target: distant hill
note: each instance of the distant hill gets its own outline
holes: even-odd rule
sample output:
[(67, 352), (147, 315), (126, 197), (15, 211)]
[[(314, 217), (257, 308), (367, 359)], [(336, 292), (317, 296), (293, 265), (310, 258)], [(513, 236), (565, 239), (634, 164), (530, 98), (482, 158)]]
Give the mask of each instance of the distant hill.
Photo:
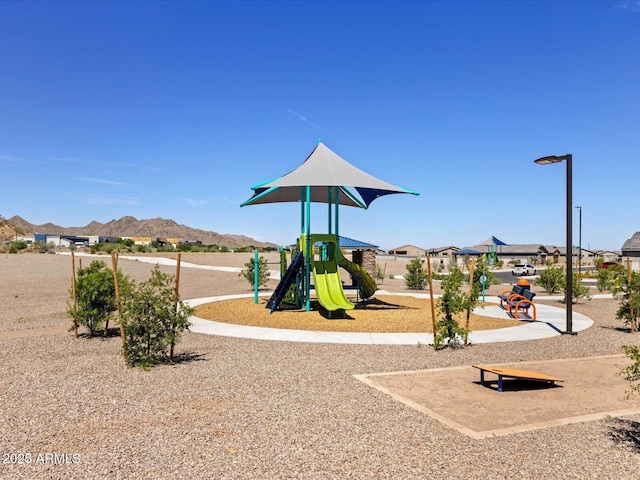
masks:
[(41, 233), (59, 235), (74, 235), (79, 236), (94, 235), (124, 237), (144, 236), (149, 237), (159, 237), (180, 238), (184, 240), (199, 241), (206, 245), (214, 244), (231, 248), (254, 246), (255, 247), (279, 247), (275, 243), (261, 242), (243, 235), (229, 234), (224, 234), (192, 228), (178, 223), (170, 219), (158, 218), (139, 220), (131, 216), (127, 216), (105, 223), (93, 221), (83, 227), (64, 227), (50, 223), (39, 225), (32, 224), (17, 215), (1, 222), (11, 224), (0, 231), (4, 238), (11, 238), (15, 233), (13, 226), (22, 235)]
[(2, 218), (0, 218), (0, 240), (10, 240), (14, 239), (18, 235), (25, 235), (26, 232), (22, 229), (18, 227), (13, 225), (10, 221)]

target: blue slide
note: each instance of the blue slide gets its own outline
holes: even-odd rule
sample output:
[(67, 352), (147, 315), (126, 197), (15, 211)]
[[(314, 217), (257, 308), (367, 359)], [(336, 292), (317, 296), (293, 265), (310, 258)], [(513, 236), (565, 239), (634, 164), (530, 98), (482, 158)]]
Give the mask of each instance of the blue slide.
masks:
[(273, 313), (278, 307), (292, 284), (295, 281), (297, 273), (301, 270), (304, 264), (304, 257), (301, 251), (299, 251), (287, 269), (266, 305), (266, 308), (270, 308), (270, 313)]

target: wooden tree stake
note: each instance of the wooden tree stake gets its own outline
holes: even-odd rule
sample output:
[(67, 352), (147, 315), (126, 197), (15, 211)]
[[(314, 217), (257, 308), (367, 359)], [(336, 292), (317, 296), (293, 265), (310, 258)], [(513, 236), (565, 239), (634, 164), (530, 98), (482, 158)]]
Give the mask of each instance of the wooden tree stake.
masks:
[(432, 326), (433, 330), (434, 340), (435, 345), (436, 326), (436, 322), (435, 307), (433, 293), (432, 273), (431, 268), (431, 257), (429, 253), (427, 253), (427, 267), (429, 287), (431, 307)]
[[(123, 348), (126, 343), (126, 338), (124, 330), (123, 321), (122, 307), (120, 298), (118, 276), (117, 271), (118, 255), (114, 250), (111, 253), (113, 273), (117, 307), (118, 311), (118, 318), (120, 329), (121, 339)], [(125, 361), (126, 359), (126, 353), (125, 355)], [(124, 353), (124, 348), (123, 349), (123, 355)]]
[[(181, 253), (178, 253), (177, 257), (176, 272), (175, 288), (174, 301), (174, 309), (177, 313), (178, 306), (179, 294), (180, 266), (181, 262)], [(174, 359), (174, 351), (175, 343), (173, 338), (170, 345), (170, 362), (173, 363)]]
[[(75, 251), (71, 250), (72, 278), (72, 292), (73, 302), (74, 314), (77, 314), (77, 303), (76, 284), (76, 280), (75, 259), (74, 252)], [(73, 321), (74, 325), (74, 330), (75, 338), (78, 338), (78, 324), (75, 316)]]
[[(469, 280), (469, 295), (471, 299), (473, 292), (473, 276), (474, 272), (475, 260), (472, 259), (469, 272), (470, 277)], [(471, 309), (467, 308), (466, 314), (465, 331), (465, 339), (464, 343), (466, 347), (468, 344), (469, 325), (470, 319), (470, 315)]]

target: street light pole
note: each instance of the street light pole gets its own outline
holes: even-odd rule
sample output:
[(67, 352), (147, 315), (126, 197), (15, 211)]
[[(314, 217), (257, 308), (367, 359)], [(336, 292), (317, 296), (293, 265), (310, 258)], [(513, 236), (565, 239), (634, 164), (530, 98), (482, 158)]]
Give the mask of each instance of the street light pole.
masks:
[(576, 206), (575, 208), (579, 209), (579, 245), (578, 266), (578, 276), (581, 281), (581, 262), (582, 250), (581, 246), (582, 242), (581, 243), (582, 225), (582, 207), (580, 206)]
[(576, 335), (572, 328), (573, 281), (572, 252), (572, 212), (573, 208), (572, 201), (572, 154), (568, 154), (561, 156), (549, 156), (540, 158), (534, 161), (534, 163), (545, 165), (566, 161), (566, 261), (566, 331), (562, 334), (567, 334)]

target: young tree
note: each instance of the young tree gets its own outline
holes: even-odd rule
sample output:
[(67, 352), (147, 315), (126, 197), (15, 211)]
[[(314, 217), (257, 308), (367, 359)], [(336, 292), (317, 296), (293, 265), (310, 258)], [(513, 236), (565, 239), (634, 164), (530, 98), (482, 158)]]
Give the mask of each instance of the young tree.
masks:
[(193, 309), (178, 300), (176, 309), (175, 300), (175, 276), (167, 274), (161, 272), (157, 264), (149, 279), (137, 285), (131, 285), (128, 292), (122, 299), (123, 317), (123, 326), (125, 334), (124, 356), (129, 365), (147, 368), (168, 359), (168, 350), (172, 344), (176, 344), (182, 332), (188, 329), (189, 324), (188, 319), (193, 313)]
[[(590, 299), (589, 288), (582, 283), (580, 277), (576, 276), (572, 276), (572, 283), (573, 285), (572, 289), (573, 303), (578, 303), (580, 298), (585, 298)], [(564, 300), (566, 304), (566, 274), (564, 277), (563, 287), (565, 298)]]
[(562, 267), (553, 267), (547, 264), (547, 268), (541, 271), (539, 276), (535, 279), (534, 284), (543, 287), (547, 294), (552, 294), (559, 292), (565, 283), (565, 276)]
[[(259, 287), (265, 286), (270, 278), (270, 274), (266, 258), (261, 255), (258, 260), (258, 281)], [(251, 285), (253, 289), (255, 278), (255, 262), (254, 257), (251, 257), (249, 262), (245, 263), (245, 269), (242, 270), (239, 275), (245, 278)]]
[(461, 288), (464, 278), (464, 274), (457, 266), (441, 283), (441, 287), (444, 292), (437, 303), (439, 312), (445, 316), (437, 322), (434, 334), (434, 347), (437, 349), (447, 346), (455, 347), (460, 345), (467, 331), (459, 325), (456, 317), (467, 309), (471, 309), (475, 305), (477, 298), (474, 294), (470, 295), (462, 291)]
[(623, 269), (618, 269), (611, 290), (614, 295), (620, 299), (620, 305), (615, 319), (624, 320), (625, 325), (629, 325), (632, 331), (637, 331), (640, 327), (639, 319), (640, 313), (640, 272), (633, 271), (630, 275)]
[(489, 268), (485, 260), (479, 260), (475, 265), (473, 276), (473, 285), (480, 293), (481, 289), (481, 284), (480, 280), (482, 275), (485, 275), (486, 279), (485, 284), (487, 286), (493, 285), (496, 281), (495, 275)]
[(414, 258), (408, 263), (406, 267), (407, 272), (404, 276), (405, 284), (409, 289), (416, 290), (423, 290), (425, 287), (428, 280), (428, 271), (423, 265), (425, 261), (418, 258)]
[(611, 271), (608, 269), (597, 269), (596, 278), (596, 286), (599, 292), (604, 292), (602, 291), (610, 290), (613, 285), (613, 280), (614, 278)]
[(626, 356), (630, 358), (634, 363), (622, 369), (621, 374), (631, 383), (629, 392), (627, 396), (630, 397), (636, 394), (640, 394), (640, 346), (634, 345), (636, 346), (622, 346), (623, 350)]
[[(68, 303), (67, 313), (73, 321), (73, 327), (80, 325), (87, 327), (91, 336), (104, 325), (106, 321), (116, 309), (115, 288), (112, 270), (102, 261), (94, 260), (87, 268), (78, 268), (75, 286), (76, 301), (74, 306), (73, 297)], [(73, 289), (69, 292), (73, 295)]]

